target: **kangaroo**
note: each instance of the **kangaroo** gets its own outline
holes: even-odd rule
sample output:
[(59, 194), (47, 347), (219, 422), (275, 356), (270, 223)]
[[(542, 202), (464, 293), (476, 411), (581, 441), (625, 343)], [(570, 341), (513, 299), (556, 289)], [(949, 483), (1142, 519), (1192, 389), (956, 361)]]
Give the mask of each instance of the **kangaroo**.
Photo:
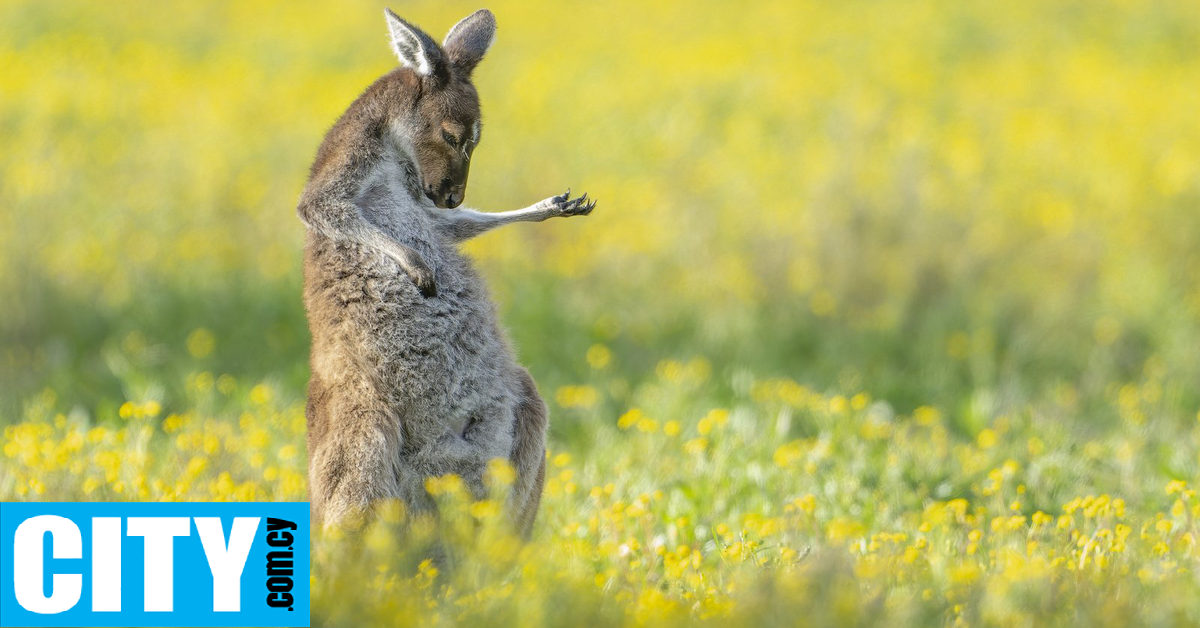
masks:
[(493, 42), (496, 26), (493, 13), (481, 9), (453, 25), (441, 46), (421, 30), (385, 8), (391, 44), (401, 66), (379, 78), (353, 102), (323, 139), (296, 211), (307, 232), (304, 253), (304, 300), (312, 338), (307, 409), (310, 499), (315, 524), (351, 528), (370, 517), (372, 505), (381, 499), (400, 498), (410, 513), (434, 513), (435, 505), (424, 489), (425, 478), (451, 473), (461, 476), (476, 499), (485, 495), (484, 473), (491, 458), (508, 459), (517, 475), (506, 501), (518, 533), (528, 536), (538, 509), (544, 481), (547, 410), (529, 373), (517, 363), (484, 282), (456, 245), (486, 231), (510, 223), (589, 214), (596, 205), (585, 194), (572, 199), (569, 191), (516, 211), (485, 213), (459, 207), (464, 198), (471, 157), (481, 138), (480, 109), (471, 74)]

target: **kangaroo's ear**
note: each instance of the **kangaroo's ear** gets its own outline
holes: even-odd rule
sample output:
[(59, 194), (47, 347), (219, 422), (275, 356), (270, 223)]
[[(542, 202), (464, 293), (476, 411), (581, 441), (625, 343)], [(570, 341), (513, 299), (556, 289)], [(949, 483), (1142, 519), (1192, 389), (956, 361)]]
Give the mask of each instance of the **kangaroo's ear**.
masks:
[(443, 61), (442, 52), (432, 38), (418, 28), (404, 20), (389, 9), (385, 8), (385, 16), (388, 26), (393, 49), (401, 64), (414, 70), (419, 76), (431, 76)]
[(480, 9), (460, 21), (451, 28), (443, 43), (443, 49), (449, 61), (462, 73), (470, 74), (492, 44), (496, 29), (496, 22), (493, 14), (486, 9)]

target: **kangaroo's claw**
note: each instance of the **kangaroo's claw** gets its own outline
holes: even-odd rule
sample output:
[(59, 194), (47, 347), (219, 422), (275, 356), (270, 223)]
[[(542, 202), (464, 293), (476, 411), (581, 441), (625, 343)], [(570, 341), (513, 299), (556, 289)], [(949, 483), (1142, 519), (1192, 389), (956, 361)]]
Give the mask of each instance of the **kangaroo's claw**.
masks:
[(586, 192), (576, 198), (570, 198), (571, 192), (569, 188), (566, 193), (542, 201), (539, 205), (552, 211), (552, 215), (565, 216), (588, 215), (594, 208), (596, 204), (595, 199), (589, 199)]
[(569, 187), (565, 193), (551, 198), (547, 202), (555, 206), (563, 204), (570, 200), (571, 193), (571, 189)]

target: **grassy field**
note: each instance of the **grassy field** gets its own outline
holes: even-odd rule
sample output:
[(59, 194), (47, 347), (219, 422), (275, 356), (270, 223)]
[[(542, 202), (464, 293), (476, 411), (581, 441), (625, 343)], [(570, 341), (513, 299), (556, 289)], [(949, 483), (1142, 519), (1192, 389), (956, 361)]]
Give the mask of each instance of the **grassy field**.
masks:
[[(1192, 626), (1200, 617), (1200, 267), (1200, 4), (1192, 1), (634, 2), (496, 2), (499, 38), (476, 74), (486, 119), (466, 204), (491, 211), (521, 207), (571, 186), (602, 201), (592, 217), (505, 228), (466, 247), (489, 280), (516, 347), (551, 406), (550, 476), (534, 541), (523, 547), (504, 534), (496, 501), (463, 504), (451, 478), (429, 482), (448, 513), (442, 530), (416, 525), (401, 542), (386, 532), (404, 514), (395, 508), (357, 553), (330, 537), (315, 543), (314, 620), (334, 625), (463, 625)], [(371, 2), (9, 2), (0, 5), (0, 500), (304, 500), (304, 392), (308, 338), (300, 296), (301, 228), (293, 209), (323, 131), (371, 80), (394, 66), (379, 5)], [(456, 1), (392, 5), (436, 36), (478, 6)], [(456, 558), (448, 569), (421, 562), (424, 541), (437, 535)]]

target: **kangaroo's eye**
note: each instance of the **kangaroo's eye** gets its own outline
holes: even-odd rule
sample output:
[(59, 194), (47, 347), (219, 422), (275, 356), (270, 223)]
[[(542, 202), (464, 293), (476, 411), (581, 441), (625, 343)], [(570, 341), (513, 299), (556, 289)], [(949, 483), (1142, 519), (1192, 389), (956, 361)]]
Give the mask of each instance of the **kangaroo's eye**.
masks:
[(456, 138), (451, 134), (448, 131), (442, 130), (442, 137), (446, 142), (452, 146), (456, 146), (458, 142)]

